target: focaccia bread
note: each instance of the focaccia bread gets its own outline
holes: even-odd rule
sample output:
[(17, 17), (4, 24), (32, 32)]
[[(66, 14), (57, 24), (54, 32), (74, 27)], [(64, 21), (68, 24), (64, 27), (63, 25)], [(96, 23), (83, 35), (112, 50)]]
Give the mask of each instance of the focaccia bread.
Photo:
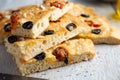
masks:
[(25, 37), (33, 38), (37, 38), (49, 25), (49, 21), (55, 21), (59, 19), (61, 17), (69, 10), (73, 7), (73, 3), (69, 2), (64, 2), (66, 1), (62, 2), (56, 1), (55, 2), (51, 2), (49, 6), (44, 4), (40, 5), (33, 5), (20, 8), (11, 15), (11, 33), (14, 35)]
[(7, 50), (8, 52), (14, 55), (18, 55), (18, 57), (19, 57), (26, 61), (32, 58), (42, 52), (50, 48), (51, 47), (56, 45), (73, 37), (79, 34), (79, 33), (83, 33), (88, 31), (84, 24), (76, 17), (69, 14), (65, 14), (64, 16), (57, 21), (55, 22), (50, 22), (50, 24), (48, 28), (41, 34), (43, 35), (38, 37), (40, 37), (39, 39), (35, 39), (23, 38), (16, 36), (10, 36), (4, 41), (6, 41), (5, 46), (6, 44)]
[(73, 10), (72, 8), (68, 13), (72, 15), (76, 16), (80, 19), (87, 25), (89, 26), (88, 33), (81, 33), (75, 37), (78, 38), (87, 38), (93, 40), (94, 43), (97, 44), (105, 43), (108, 44), (120, 44), (120, 33), (119, 29), (118, 29), (115, 27), (111, 27), (111, 26), (106, 18), (102, 16), (96, 14), (93, 8), (90, 8), (80, 4), (74, 4)]
[(24, 61), (20, 59), (17, 57), (15, 57), (16, 63), (19, 70), (22, 74), (22, 75), (26, 75), (36, 72), (45, 70), (59, 67), (68, 65), (74, 63), (82, 61), (89, 60), (93, 59), (96, 54), (94, 45), (92, 41), (88, 39), (72, 39), (74, 40), (69, 40), (63, 43), (53, 47), (45, 51), (40, 54), (39, 54), (30, 60), (28, 61)]
[(4, 39), (10, 35), (10, 30), (11, 32), (10, 25), (10, 14), (8, 10), (8, 12), (6, 11), (4, 12), (0, 12), (0, 44), (3, 44)]

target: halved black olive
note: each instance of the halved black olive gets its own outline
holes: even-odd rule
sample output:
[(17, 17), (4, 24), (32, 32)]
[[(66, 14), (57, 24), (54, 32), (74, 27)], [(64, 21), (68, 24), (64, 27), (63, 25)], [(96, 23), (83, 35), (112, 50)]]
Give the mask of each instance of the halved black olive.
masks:
[(81, 14), (82, 17), (89, 18), (90, 16), (86, 14)]
[(77, 26), (73, 23), (71, 23), (66, 26), (67, 30), (71, 31), (75, 29)]
[(14, 10), (10, 13), (14, 14), (13, 13), (21, 11), (19, 10)]
[(100, 34), (101, 33), (101, 29), (93, 29), (91, 32), (95, 34)]
[(46, 35), (50, 35), (54, 34), (54, 30), (47, 30), (43, 33)]
[(67, 65), (68, 63), (68, 57), (66, 57), (64, 61)]
[(10, 32), (11, 31), (10, 27), (10, 23), (6, 23), (8, 24), (5, 24), (4, 29), (5, 32)]
[(46, 53), (44, 52), (41, 53), (34, 57), (34, 58), (38, 60), (42, 60), (46, 57)]
[(21, 26), (25, 29), (32, 29), (33, 25), (33, 22), (32, 21), (28, 21), (26, 22)]
[(11, 43), (13, 43), (17, 41), (17, 37), (15, 36), (9, 36), (8, 38), (8, 42)]

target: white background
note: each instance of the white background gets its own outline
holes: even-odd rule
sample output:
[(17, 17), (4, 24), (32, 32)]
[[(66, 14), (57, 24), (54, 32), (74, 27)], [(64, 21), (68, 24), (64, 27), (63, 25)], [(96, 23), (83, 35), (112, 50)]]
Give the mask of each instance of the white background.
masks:
[[(64, 67), (55, 69), (48, 70), (43, 72), (37, 73), (31, 75), (29, 76), (41, 78), (46, 78), (52, 80), (120, 80), (120, 45), (95, 45), (97, 54), (95, 58), (92, 61), (84, 62), (79, 63)], [(119, 28), (120, 26), (120, 22), (118, 22), (111, 20), (109, 16), (113, 13), (114, 13), (114, 9), (110, 3), (105, 3), (99, 2), (92, 0), (70, 0), (76, 2), (80, 2), (87, 6), (91, 6), (94, 7), (97, 13), (106, 16), (108, 18), (111, 24)], [(12, 59), (12, 56), (6, 52), (6, 49), (3, 44), (2, 46), (1, 44), (0, 49), (0, 72), (4, 73), (15, 74), (20, 75), (18, 71), (16, 70), (16, 66)], [(15, 7), (26, 5), (33, 4), (37, 4), (42, 3), (42, 0), (0, 0), (0, 10), (4, 10), (12, 8), (17, 8)]]

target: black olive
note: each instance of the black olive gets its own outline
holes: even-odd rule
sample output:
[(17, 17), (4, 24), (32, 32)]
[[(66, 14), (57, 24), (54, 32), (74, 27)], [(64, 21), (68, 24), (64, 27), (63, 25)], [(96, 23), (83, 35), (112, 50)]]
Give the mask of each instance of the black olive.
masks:
[(11, 43), (13, 43), (17, 41), (17, 37), (15, 36), (9, 36), (8, 38), (8, 42)]
[(93, 29), (91, 32), (95, 34), (100, 34), (101, 33), (101, 29)]
[(82, 17), (89, 18), (90, 16), (86, 14), (81, 14)]
[(66, 57), (64, 61), (67, 65), (68, 63), (68, 57)]
[(10, 13), (14, 14), (13, 13), (21, 11), (19, 10), (14, 10)]
[(25, 29), (32, 29), (33, 25), (33, 22), (31, 21), (27, 21), (29, 22), (26, 22), (21, 26)]
[(50, 69), (51, 69), (51, 67), (47, 68)]
[(73, 23), (71, 23), (66, 26), (67, 30), (71, 31), (75, 29), (77, 26)]
[(46, 53), (44, 52), (41, 53), (34, 57), (34, 58), (38, 60), (42, 60), (46, 57)]
[(6, 23), (8, 24), (5, 24), (4, 29), (5, 32), (10, 32), (11, 31), (10, 28), (10, 23)]
[(49, 35), (54, 34), (54, 30), (48, 30), (44, 32), (45, 35)]

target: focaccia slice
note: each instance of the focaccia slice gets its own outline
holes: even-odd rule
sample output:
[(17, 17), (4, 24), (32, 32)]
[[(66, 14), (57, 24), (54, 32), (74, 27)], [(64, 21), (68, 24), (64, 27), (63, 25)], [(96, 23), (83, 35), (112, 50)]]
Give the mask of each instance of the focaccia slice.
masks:
[[(33, 19), (33, 18), (30, 17), (36, 16), (34, 15), (40, 12), (44, 12), (40, 15), (43, 16), (45, 18), (46, 17), (46, 19), (44, 19), (44, 21), (45, 25), (49, 25), (49, 24), (47, 19), (50, 13), (51, 13), (51, 17), (52, 16), (51, 10), (52, 11), (56, 11), (57, 10), (62, 11), (61, 15), (65, 14), (68, 9), (65, 8), (68, 8), (70, 9), (71, 8), (73, 4), (69, 3), (65, 6), (64, 7), (64, 8), (60, 9), (59, 8), (55, 8), (53, 5), (51, 9), (49, 5), (49, 7), (48, 6), (48, 5), (44, 3), (44, 5), (43, 7), (43, 5), (35, 5), (23, 7), (21, 8), (8, 10), (0, 12), (0, 44), (3, 44), (4, 40), (4, 38), (9, 37), (7, 36), (11, 35), (11, 28), (14, 28), (10, 26), (12, 25), (11, 24), (10, 17), (11, 15), (17, 12), (19, 12), (23, 14), (23, 16), (21, 17), (25, 18), (21, 20)], [(44, 7), (45, 5), (47, 9), (48, 8), (50, 8), (51, 11), (50, 11), (44, 10), (46, 8)], [(14, 34), (18, 34), (20, 33), (18, 32), (23, 33), (23, 31), (19, 31), (19, 28), (17, 32), (17, 33)], [(47, 2), (47, 3), (51, 3), (55, 1), (58, 1), (56, 0), (55, 0), (51, 2)], [(30, 30), (26, 30), (26, 34), (27, 32), (28, 31), (29, 32)], [(40, 32), (42, 32), (45, 27), (43, 29), (41, 28), (42, 31)], [(13, 35), (14, 33), (14, 31), (12, 30)], [(41, 16), (40, 18), (43, 20), (43, 19)], [(62, 10), (62, 9), (66, 9), (67, 10)], [(34, 20), (35, 20), (36, 17), (34, 17)], [(55, 18), (58, 19), (58, 18), (59, 17)], [(61, 2), (64, 3), (66, 2)], [(22, 10), (21, 12), (19, 11)], [(35, 11), (34, 13), (32, 12)], [(38, 20), (38, 15), (37, 18)], [(27, 34), (29, 35), (29, 33)]]
[(90, 8), (80, 4), (74, 4), (73, 10), (72, 8), (68, 13), (75, 16), (79, 16), (77, 17), (82, 20), (85, 24), (89, 26), (88, 33), (81, 33), (75, 37), (77, 38), (81, 38), (79, 37), (83, 38), (87, 38), (93, 40), (94, 43), (97, 44), (105, 43), (108, 44), (120, 44), (120, 32), (118, 28), (114, 27), (112, 27), (106, 18), (95, 13), (94, 9), (92, 8)]
[(32, 58), (42, 52), (50, 48), (51, 47), (56, 45), (73, 37), (79, 34), (79, 33), (83, 33), (88, 31), (84, 24), (76, 17), (69, 14), (65, 14), (64, 16), (57, 21), (55, 22), (50, 22), (50, 24), (48, 28), (42, 33), (42, 36), (39, 36), (39, 39), (35, 39), (23, 38), (16, 36), (10, 36), (6, 39), (6, 43), (5, 44), (7, 48), (7, 51), (12, 54), (14, 55), (18, 55), (18, 57), (19, 57), (26, 61)]
[(69, 40), (63, 43), (53, 47), (47, 50), (36, 56), (30, 60), (28, 61), (24, 61), (22, 60), (17, 57), (15, 57), (16, 63), (18, 68), (22, 75), (26, 75), (36, 72), (45, 70), (50, 69), (56, 68), (59, 67), (68, 65), (74, 63), (83, 61), (88, 60), (89, 60), (93, 59), (96, 54), (94, 45), (92, 41), (88, 39), (72, 39), (74, 40)]
[[(14, 35), (25, 37), (33, 38), (37, 38), (49, 25), (49, 21), (55, 21), (61, 17), (69, 10), (73, 7), (73, 3), (69, 2), (64, 2), (57, 1), (49, 3), (51, 5), (44, 5), (46, 4), (38, 5), (33, 5), (20, 8), (11, 15), (11, 33)], [(60, 7), (57, 5), (61, 5)]]

